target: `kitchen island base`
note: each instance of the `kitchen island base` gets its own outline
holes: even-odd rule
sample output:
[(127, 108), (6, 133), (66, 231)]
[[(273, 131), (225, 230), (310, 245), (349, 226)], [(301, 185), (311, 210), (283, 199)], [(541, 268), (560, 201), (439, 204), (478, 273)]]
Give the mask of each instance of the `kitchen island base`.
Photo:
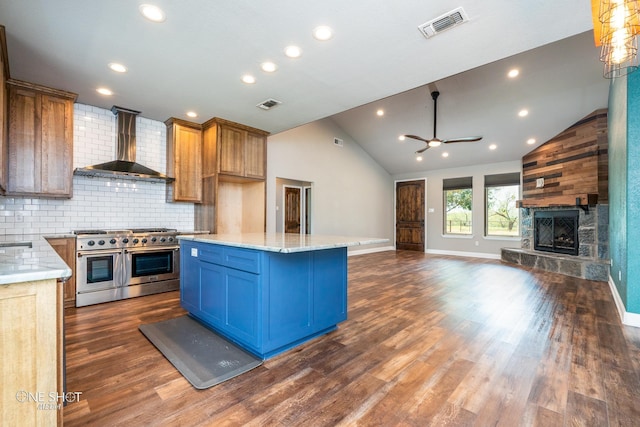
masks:
[(265, 360), (309, 340), (335, 330), (338, 323), (347, 319), (347, 248), (343, 247), (287, 252), (244, 248), (209, 242), (181, 239), (181, 305), (195, 318), (248, 351)]

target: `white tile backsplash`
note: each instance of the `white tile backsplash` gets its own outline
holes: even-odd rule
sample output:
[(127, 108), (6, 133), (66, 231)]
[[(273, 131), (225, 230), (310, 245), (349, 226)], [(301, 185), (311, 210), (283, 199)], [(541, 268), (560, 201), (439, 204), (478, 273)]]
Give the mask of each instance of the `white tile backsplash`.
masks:
[[(164, 227), (182, 230), (194, 230), (194, 208), (192, 203), (165, 203), (166, 184), (154, 182), (79, 176), (73, 176), (73, 197), (69, 199), (59, 199), (0, 197), (0, 234), (45, 233), (68, 233), (75, 229), (143, 227)], [(74, 168), (116, 160), (116, 116), (109, 110), (82, 104), (74, 104)], [(161, 122), (138, 116), (136, 122), (136, 161), (159, 172), (166, 173), (166, 126)]]

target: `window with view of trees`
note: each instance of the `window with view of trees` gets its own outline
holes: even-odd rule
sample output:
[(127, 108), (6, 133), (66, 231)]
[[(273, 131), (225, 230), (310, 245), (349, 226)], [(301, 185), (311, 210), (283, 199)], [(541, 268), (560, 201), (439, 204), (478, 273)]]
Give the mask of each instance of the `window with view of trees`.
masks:
[(445, 213), (444, 218), (444, 234), (455, 235), (467, 235), (472, 234), (472, 203), (473, 199), (472, 186), (472, 177), (445, 179), (443, 181), (444, 209)]
[(520, 173), (505, 173), (507, 174), (489, 175), (485, 176), (485, 236), (503, 236), (516, 237), (520, 235), (519, 224), (519, 210), (516, 205), (520, 192)]

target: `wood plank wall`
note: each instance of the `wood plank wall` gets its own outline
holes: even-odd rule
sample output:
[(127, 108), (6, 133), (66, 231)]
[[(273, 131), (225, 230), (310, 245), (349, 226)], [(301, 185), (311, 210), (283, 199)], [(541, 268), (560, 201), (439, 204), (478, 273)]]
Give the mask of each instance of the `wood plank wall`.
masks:
[[(608, 203), (608, 151), (607, 128), (607, 109), (600, 109), (595, 111), (523, 157), (523, 200), (527, 202), (536, 202), (540, 206), (544, 206), (545, 199), (550, 201), (549, 205), (554, 205), (551, 201), (563, 199), (570, 200), (589, 194), (597, 194), (599, 203)], [(544, 188), (536, 188), (536, 182), (537, 178), (544, 178)]]

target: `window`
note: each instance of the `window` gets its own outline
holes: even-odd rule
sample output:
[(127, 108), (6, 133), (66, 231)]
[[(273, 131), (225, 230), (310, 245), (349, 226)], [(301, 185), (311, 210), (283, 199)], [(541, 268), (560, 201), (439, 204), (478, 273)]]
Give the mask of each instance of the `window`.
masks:
[(444, 235), (472, 235), (472, 177), (459, 178), (443, 179), (444, 210)]
[(516, 201), (519, 199), (520, 187), (520, 172), (494, 175), (485, 175), (485, 236), (500, 236), (517, 237), (520, 235), (519, 226), (519, 210), (516, 205)]

